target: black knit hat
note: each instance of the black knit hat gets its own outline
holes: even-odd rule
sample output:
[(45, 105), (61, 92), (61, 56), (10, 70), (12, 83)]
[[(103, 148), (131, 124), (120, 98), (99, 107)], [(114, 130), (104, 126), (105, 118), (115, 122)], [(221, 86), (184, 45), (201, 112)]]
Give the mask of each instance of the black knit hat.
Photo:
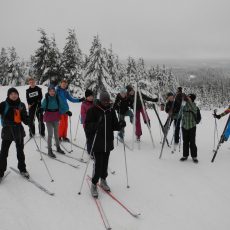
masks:
[(182, 93), (182, 87), (178, 87), (177, 89), (177, 93), (178, 92)]
[(170, 93), (167, 93), (167, 98), (174, 95), (172, 92), (168, 92)]
[(100, 93), (100, 100), (101, 102), (106, 101), (110, 101), (110, 96), (108, 92), (104, 91)]
[(13, 88), (9, 88), (7, 94), (7, 96), (8, 98), (11, 93), (15, 93), (19, 95), (19, 94), (16, 88), (12, 87)]
[(128, 85), (127, 87), (126, 85), (127, 93), (129, 93), (129, 92), (134, 90), (132, 86), (130, 85)]
[(190, 94), (187, 96), (191, 98), (192, 102), (194, 102), (196, 98), (196, 95), (194, 94)]
[(93, 96), (93, 91), (89, 89), (86, 89), (85, 94), (85, 98), (90, 97), (88, 96)]

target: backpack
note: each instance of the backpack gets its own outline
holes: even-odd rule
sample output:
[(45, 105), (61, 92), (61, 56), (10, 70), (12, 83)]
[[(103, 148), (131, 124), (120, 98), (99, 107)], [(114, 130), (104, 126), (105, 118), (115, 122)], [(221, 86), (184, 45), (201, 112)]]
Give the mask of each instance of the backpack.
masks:
[(200, 110), (197, 106), (197, 112), (195, 115), (192, 111), (192, 113), (195, 119), (197, 125), (198, 124), (199, 124), (202, 118), (201, 115)]
[[(49, 110), (48, 109), (49, 99), (49, 95), (48, 92), (45, 96), (46, 102), (46, 106), (45, 111)], [(56, 98), (58, 106), (59, 108), (59, 99), (58, 94), (56, 94)]]
[[(14, 122), (18, 124), (21, 123), (21, 115), (20, 111), (21, 111), (23, 107), (21, 101), (17, 109), (14, 110)], [(10, 107), (9, 103), (6, 101), (5, 102), (5, 106), (2, 118), (3, 118), (2, 121), (4, 121), (6, 115)]]

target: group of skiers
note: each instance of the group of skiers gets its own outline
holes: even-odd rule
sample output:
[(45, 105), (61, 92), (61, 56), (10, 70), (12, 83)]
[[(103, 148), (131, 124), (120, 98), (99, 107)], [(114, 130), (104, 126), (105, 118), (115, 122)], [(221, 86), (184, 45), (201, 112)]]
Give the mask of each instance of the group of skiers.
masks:
[[(145, 124), (146, 123), (150, 129), (150, 119), (146, 110), (145, 101), (158, 102), (158, 98), (152, 98), (145, 95), (138, 90), (129, 85), (121, 89), (116, 98), (114, 104), (112, 102), (108, 92), (101, 92), (98, 100), (91, 89), (85, 90), (85, 97), (79, 99), (71, 96), (67, 90), (68, 84), (64, 78), (56, 88), (52, 85), (49, 86), (44, 98), (43, 97), (41, 88), (37, 86), (34, 78), (28, 78), (29, 87), (26, 91), (26, 95), (29, 113), (27, 113), (25, 104), (21, 102), (17, 88), (10, 88), (7, 94), (7, 98), (4, 102), (0, 103), (0, 112), (2, 123), (2, 143), (0, 155), (0, 180), (4, 175), (5, 170), (6, 172), (8, 151), (12, 141), (15, 141), (17, 150), (18, 168), (22, 175), (29, 178), (29, 174), (26, 169), (24, 150), (24, 142), (25, 132), (21, 122), (29, 126), (29, 132), (30, 138), (34, 138), (35, 132), (35, 117), (37, 117), (39, 126), (38, 127), (41, 137), (45, 139), (45, 124), (46, 124), (48, 135), (48, 155), (53, 158), (57, 157), (52, 150), (52, 139), (54, 134), (57, 152), (64, 155), (65, 153), (60, 146), (60, 141), (69, 141), (67, 136), (68, 120), (72, 115), (68, 105), (67, 100), (74, 103), (81, 103), (81, 122), (83, 125), (87, 142), (87, 150), (91, 158), (94, 159), (94, 167), (92, 179), (91, 193), (94, 197), (98, 197), (97, 187), (96, 185), (100, 178), (100, 184), (105, 190), (111, 191), (106, 181), (110, 151), (114, 149), (114, 131), (118, 131), (118, 135), (121, 142), (124, 141), (125, 133), (124, 129), (126, 126), (125, 117), (128, 116), (131, 123), (135, 120), (136, 132), (136, 141), (139, 142), (142, 134), (140, 115), (141, 113)], [(198, 109), (195, 103), (196, 96), (193, 94), (185, 95), (180, 86), (176, 94), (168, 93), (165, 110), (168, 114), (168, 118), (164, 126), (165, 130), (169, 128), (172, 122), (174, 122), (174, 144), (178, 145), (180, 138), (180, 123), (182, 123), (183, 149), (183, 157), (179, 160), (184, 161), (188, 158), (190, 148), (192, 160), (197, 164), (196, 130)], [(216, 115), (217, 119), (222, 116)], [(135, 107), (136, 114), (133, 113)]]

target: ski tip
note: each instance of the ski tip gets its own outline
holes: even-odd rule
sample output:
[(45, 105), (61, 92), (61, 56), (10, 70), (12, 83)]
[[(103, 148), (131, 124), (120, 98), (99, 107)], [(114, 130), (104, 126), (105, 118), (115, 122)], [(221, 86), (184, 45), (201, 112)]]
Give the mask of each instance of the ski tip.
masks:
[(135, 214), (134, 217), (139, 218), (141, 215), (141, 213), (137, 213), (139, 214)]

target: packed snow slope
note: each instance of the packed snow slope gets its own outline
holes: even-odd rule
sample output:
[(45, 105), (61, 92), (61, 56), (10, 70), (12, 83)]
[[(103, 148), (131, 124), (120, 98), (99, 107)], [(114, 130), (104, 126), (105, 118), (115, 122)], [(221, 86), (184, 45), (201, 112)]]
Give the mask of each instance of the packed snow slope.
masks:
[[(213, 144), (214, 120), (210, 111), (202, 112), (202, 121), (197, 128), (198, 164), (194, 164), (191, 159), (185, 162), (179, 161), (183, 151), (172, 154), (170, 150), (166, 145), (160, 161), (159, 156), (161, 145), (160, 129), (154, 111), (148, 110), (151, 120), (151, 128), (156, 147), (153, 148), (147, 127), (142, 122), (143, 133), (139, 150), (136, 142), (134, 152), (126, 149), (127, 155), (129, 182), (130, 188), (126, 189), (125, 164), (123, 150), (123, 145), (115, 143), (115, 149), (111, 154), (109, 166), (111, 170), (116, 170), (115, 176), (109, 173), (108, 182), (111, 187), (112, 192), (130, 208), (142, 214), (137, 220), (131, 216), (119, 206), (107, 195), (100, 191), (99, 197), (106, 213), (112, 229), (123, 230), (148, 230), (152, 229), (161, 230), (230, 230), (230, 156), (229, 143), (224, 143), (221, 147), (215, 162), (211, 163)], [(81, 167), (76, 169), (43, 156), (54, 179), (52, 184), (40, 156), (33, 141), (30, 141), (25, 147), (27, 168), (33, 179), (55, 193), (53, 197), (46, 194), (13, 172), (10, 173), (0, 186), (0, 230), (9, 230), (103, 230), (104, 228), (97, 209), (86, 182), (83, 187), (82, 194), (78, 195), (79, 190), (86, 165), (57, 154), (58, 158)], [(73, 113), (72, 120), (72, 130), (75, 135), (80, 109), (80, 104), (69, 104)], [(15, 144), (11, 145), (8, 160), (8, 166), (17, 167)], [(83, 129), (80, 124), (75, 143), (84, 147), (85, 137)], [(132, 135), (132, 126), (127, 118), (126, 136), (125, 137), (127, 144), (131, 145)], [(220, 135), (228, 116), (218, 121), (219, 136)], [(70, 154), (75, 157), (81, 157), (83, 151), (73, 146), (74, 152)], [(8, 87), (1, 87), (0, 100), (5, 100)], [(18, 87), (22, 101), (25, 102), (25, 91), (27, 87)], [(164, 122), (167, 115), (163, 112), (159, 112), (161, 118)], [(43, 140), (41, 146), (43, 151), (47, 151), (46, 144)], [(88, 174), (92, 175), (92, 161), (88, 169)], [(172, 127), (168, 137), (170, 143), (172, 136)], [(66, 148), (70, 149), (70, 144), (65, 144)], [(43, 94), (48, 90), (43, 87)], [(24, 127), (26, 131), (28, 135), (28, 127)], [(39, 137), (35, 137), (39, 144)]]

